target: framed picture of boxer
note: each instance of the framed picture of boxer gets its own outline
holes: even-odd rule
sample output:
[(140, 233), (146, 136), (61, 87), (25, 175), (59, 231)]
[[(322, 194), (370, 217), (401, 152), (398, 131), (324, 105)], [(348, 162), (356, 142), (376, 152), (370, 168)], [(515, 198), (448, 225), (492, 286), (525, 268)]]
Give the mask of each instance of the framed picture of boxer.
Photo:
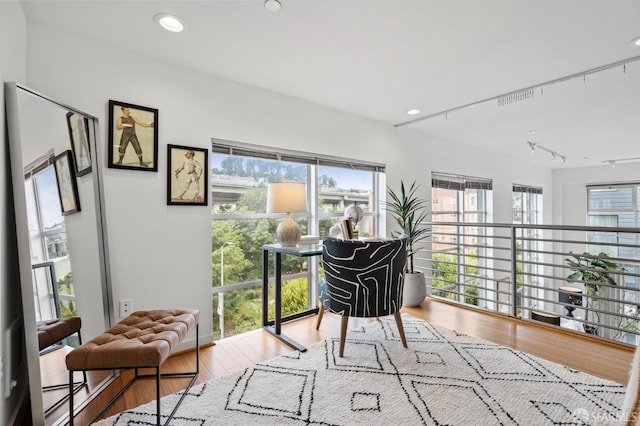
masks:
[(108, 167), (126, 169), (157, 172), (158, 148), (158, 109), (109, 100), (109, 115), (108, 148)]

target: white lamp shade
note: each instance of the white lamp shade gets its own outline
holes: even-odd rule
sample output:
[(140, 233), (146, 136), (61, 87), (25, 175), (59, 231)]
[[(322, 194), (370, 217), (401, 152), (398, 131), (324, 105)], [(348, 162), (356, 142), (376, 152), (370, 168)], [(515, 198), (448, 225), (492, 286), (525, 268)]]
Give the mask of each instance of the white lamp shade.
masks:
[(267, 195), (267, 204), (266, 213), (298, 213), (307, 211), (306, 186), (304, 183), (292, 182), (283, 182), (279, 183), (272, 183), (268, 184)]

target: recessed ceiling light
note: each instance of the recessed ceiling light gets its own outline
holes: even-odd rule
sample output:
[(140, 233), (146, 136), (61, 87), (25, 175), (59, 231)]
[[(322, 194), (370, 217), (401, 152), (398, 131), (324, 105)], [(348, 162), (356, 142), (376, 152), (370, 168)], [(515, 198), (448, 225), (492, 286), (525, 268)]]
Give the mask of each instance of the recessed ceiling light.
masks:
[(270, 12), (276, 12), (280, 11), (281, 7), (281, 4), (279, 0), (265, 0), (264, 5), (265, 8)]
[(629, 43), (631, 46), (640, 47), (640, 36), (638, 36)]
[(154, 16), (154, 21), (160, 25), (164, 29), (171, 32), (182, 32), (185, 28), (185, 26), (181, 19), (173, 15), (166, 13), (159, 13)]
[(420, 113), (420, 110), (418, 109), (411, 109), (407, 111), (407, 114), (410, 115), (416, 115)]

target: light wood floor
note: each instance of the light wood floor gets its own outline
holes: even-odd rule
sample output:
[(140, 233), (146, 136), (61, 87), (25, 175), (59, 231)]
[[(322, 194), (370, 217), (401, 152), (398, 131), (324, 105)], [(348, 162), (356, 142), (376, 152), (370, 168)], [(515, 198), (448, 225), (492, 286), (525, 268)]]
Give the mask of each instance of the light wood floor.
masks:
[[(586, 338), (583, 334), (459, 307), (428, 298), (419, 308), (403, 308), (402, 311), (435, 324), (500, 344), (607, 379), (623, 384), (627, 382), (633, 351), (631, 346)], [(256, 363), (270, 359), (291, 351), (291, 348), (262, 330), (258, 330), (218, 341), (213, 345), (200, 349), (200, 372), (197, 383), (238, 372)], [(327, 338), (339, 336), (340, 320), (336, 315), (326, 313), (319, 331), (315, 330), (316, 316), (286, 323), (282, 328), (284, 333), (304, 345), (310, 345)], [(144, 379), (136, 382), (111, 408), (104, 417), (132, 408), (155, 399), (155, 381)], [(124, 379), (119, 378), (76, 417), (76, 424), (84, 425), (117, 391), (131, 375), (123, 372)], [(193, 371), (196, 352), (190, 351), (173, 356), (163, 364), (162, 371)], [(167, 395), (185, 388), (189, 379), (170, 378), (162, 381), (162, 395)], [(367, 319), (349, 319), (349, 329), (355, 328), (372, 321)]]

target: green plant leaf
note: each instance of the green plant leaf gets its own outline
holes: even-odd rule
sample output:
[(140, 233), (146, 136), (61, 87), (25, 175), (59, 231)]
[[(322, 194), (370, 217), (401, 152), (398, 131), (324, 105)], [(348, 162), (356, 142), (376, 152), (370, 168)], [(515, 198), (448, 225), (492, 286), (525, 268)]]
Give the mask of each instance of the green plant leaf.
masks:
[(427, 200), (420, 198), (416, 195), (419, 186), (415, 181), (407, 188), (402, 180), (401, 182), (399, 194), (389, 187), (387, 189), (389, 199), (386, 203), (385, 208), (392, 216), (397, 225), (401, 228), (402, 232), (394, 231), (391, 233), (395, 238), (403, 234), (408, 237), (407, 252), (409, 259), (407, 267), (407, 272), (414, 272), (414, 254), (420, 250), (419, 244), (428, 238), (431, 234), (431, 230), (423, 225), (429, 214), (427, 210), (428, 204)]
[(575, 272), (574, 272), (568, 276), (567, 275), (567, 280), (572, 281), (580, 279), (581, 273), (577, 271)]

